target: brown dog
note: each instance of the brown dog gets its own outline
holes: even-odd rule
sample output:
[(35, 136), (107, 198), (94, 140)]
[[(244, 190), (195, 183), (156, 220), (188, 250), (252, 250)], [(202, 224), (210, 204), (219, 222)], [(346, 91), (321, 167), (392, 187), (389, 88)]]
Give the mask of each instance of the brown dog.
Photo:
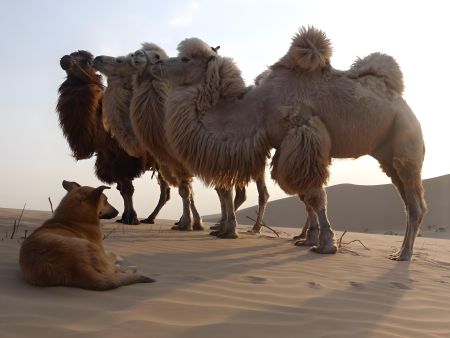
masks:
[(68, 192), (61, 201), (53, 216), (37, 229), (23, 242), (20, 252), (20, 264), (22, 272), (26, 281), (33, 285), (42, 286), (69, 286), (97, 290), (107, 290), (135, 283), (147, 283), (155, 281), (145, 276), (137, 274), (135, 269), (130, 267), (124, 271), (116, 263), (116, 256), (112, 254), (107, 254), (103, 248), (100, 218), (112, 218), (118, 215), (118, 211), (109, 204), (103, 190), (109, 188), (105, 186), (94, 188), (85, 186), (81, 187), (78, 183), (63, 181), (63, 186)]

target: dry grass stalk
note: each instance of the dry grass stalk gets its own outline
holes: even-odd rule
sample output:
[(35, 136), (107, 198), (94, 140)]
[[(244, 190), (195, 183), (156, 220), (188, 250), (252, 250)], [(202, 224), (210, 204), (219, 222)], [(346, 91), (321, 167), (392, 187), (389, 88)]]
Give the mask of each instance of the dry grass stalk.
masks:
[(363, 244), (361, 240), (357, 239), (353, 240), (349, 242), (342, 242), (342, 240), (344, 236), (347, 232), (347, 230), (346, 229), (340, 237), (338, 241), (338, 250), (339, 250), (344, 246), (346, 246), (350, 244), (355, 242), (359, 242), (366, 250), (370, 250), (367, 246)]
[[(280, 237), (277, 231), (276, 231), (269, 226), (267, 225), (266, 225), (262, 220), (261, 225), (267, 228), (273, 232), (274, 232), (277, 237)], [(248, 216), (245, 216), (249, 219), (255, 222), (256, 222), (256, 220)]]

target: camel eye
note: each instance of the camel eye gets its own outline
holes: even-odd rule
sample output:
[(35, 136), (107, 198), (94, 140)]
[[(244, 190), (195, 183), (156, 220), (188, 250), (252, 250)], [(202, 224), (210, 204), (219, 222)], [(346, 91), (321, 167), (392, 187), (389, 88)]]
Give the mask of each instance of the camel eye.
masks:
[(182, 57), (181, 60), (183, 62), (189, 62), (190, 59), (186, 57)]
[(160, 60), (160, 55), (159, 54), (155, 54), (155, 59)]

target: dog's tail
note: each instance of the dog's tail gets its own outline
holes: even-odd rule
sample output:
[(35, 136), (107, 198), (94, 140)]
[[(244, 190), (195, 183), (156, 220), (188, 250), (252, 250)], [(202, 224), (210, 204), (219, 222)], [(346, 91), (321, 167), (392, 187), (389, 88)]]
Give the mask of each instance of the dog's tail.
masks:
[(326, 69), (330, 68), (330, 59), (332, 55), (332, 48), (330, 40), (326, 36), (324, 32), (312, 26), (307, 28), (301, 27), (298, 33), (293, 37), (291, 46), (286, 55), (282, 57), (278, 63), (273, 66), (279, 64), (294, 70), (305, 72), (309, 72), (321, 69)]
[(358, 58), (354, 63), (350, 69), (351, 76), (356, 78), (370, 75), (378, 77), (382, 79), (388, 88), (402, 95), (404, 88), (403, 75), (399, 66), (395, 59), (391, 56), (380, 53), (373, 53), (363, 58)]

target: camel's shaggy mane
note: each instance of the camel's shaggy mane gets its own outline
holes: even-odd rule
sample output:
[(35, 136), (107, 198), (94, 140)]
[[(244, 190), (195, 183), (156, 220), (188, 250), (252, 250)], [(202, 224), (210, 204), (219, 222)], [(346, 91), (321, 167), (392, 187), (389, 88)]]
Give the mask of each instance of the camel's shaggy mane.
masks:
[(130, 119), (130, 104), (132, 96), (131, 83), (131, 77), (128, 82), (126, 79), (108, 79), (108, 86), (104, 94), (103, 107), (103, 121), (106, 130), (110, 132), (113, 137), (117, 140), (119, 144), (130, 156), (139, 157), (145, 156), (145, 152), (140, 142), (133, 131)]
[(294, 71), (307, 72), (314, 71), (320, 69), (325, 69), (330, 68), (330, 59), (332, 55), (332, 46), (330, 41), (326, 36), (324, 32), (311, 26), (307, 28), (301, 27), (298, 33), (293, 37), (291, 45), (286, 55), (281, 58), (273, 67), (280, 66), (286, 67)]
[(76, 160), (86, 159), (91, 157), (95, 152), (104, 137), (99, 130), (101, 128), (101, 101), (103, 93), (103, 87), (100, 76), (96, 74), (88, 74), (92, 76), (89, 84), (69, 74), (66, 79), (59, 88), (59, 96), (56, 109), (58, 113), (59, 121), (60, 126)]
[(358, 58), (353, 64), (349, 71), (352, 77), (374, 76), (382, 78), (388, 88), (395, 91), (400, 94), (402, 94), (404, 89), (403, 76), (399, 65), (393, 57), (382, 53), (373, 53), (363, 58)]
[[(260, 177), (265, 167), (265, 161), (270, 149), (265, 132), (258, 130), (244, 139), (238, 139), (234, 137), (209, 131), (202, 122), (202, 117), (208, 114), (207, 110), (216, 105), (220, 98), (237, 98), (247, 91), (239, 70), (231, 59), (217, 56), (209, 62), (203, 83), (193, 88), (180, 88), (171, 92), (167, 104), (168, 118), (166, 126), (170, 139), (180, 158), (198, 175), (209, 185), (228, 188), (234, 185), (245, 186), (253, 177)], [(190, 44), (185, 40), (182, 45), (182, 50), (188, 49), (195, 54), (195, 48), (185, 46)], [(198, 46), (196, 38), (193, 42), (193, 47)], [(200, 52), (207, 52), (203, 47)], [(203, 43), (201, 47), (207, 45)]]

